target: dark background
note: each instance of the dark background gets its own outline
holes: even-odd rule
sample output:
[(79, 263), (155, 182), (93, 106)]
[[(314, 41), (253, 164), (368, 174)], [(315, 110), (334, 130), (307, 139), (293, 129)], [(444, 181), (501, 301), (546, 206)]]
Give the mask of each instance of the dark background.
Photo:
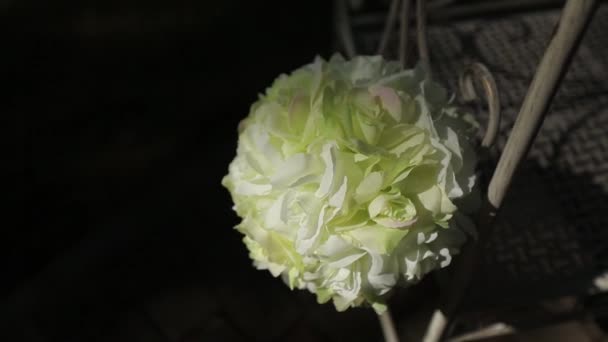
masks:
[(312, 60), (316, 53), (328, 52), (330, 14), (321, 1), (309, 2), (296, 11), (278, 1), (186, 1), (178, 3), (167, 1), (55, 1), (46, 3), (16, 3), (4, 10), (4, 68), (10, 106), (6, 114), (26, 119), (27, 223), (9, 250), (8, 272), (3, 287), (10, 291), (46, 266), (51, 259), (87, 236), (114, 229), (135, 231), (140, 237), (163, 240), (169, 245), (176, 235), (191, 243), (192, 252), (201, 252), (237, 236), (229, 229), (235, 222), (227, 193), (219, 184), (235, 151), (237, 122), (248, 113), (249, 106), (279, 73), (286, 72)]
[[(328, 52), (330, 14), (321, 1), (308, 3), (297, 11), (276, 1), (253, 2), (213, 1), (188, 1), (177, 3), (166, 1), (110, 1), (100, 2), (62, 1), (45, 4), (21, 2), (4, 9), (4, 68), (10, 106), (6, 114), (26, 119), (26, 204), (28, 221), (9, 248), (8, 269), (2, 286), (10, 293), (46, 266), (52, 258), (68, 250), (84, 238), (114, 230), (126, 235), (131, 231), (139, 238), (163, 242), (164, 259), (168, 264), (186, 253), (203, 253), (238, 236), (229, 228), (236, 223), (227, 192), (219, 185), (236, 148), (236, 125), (248, 112), (249, 106), (279, 73), (286, 72), (312, 60), (315, 54)], [(107, 252), (112, 253), (113, 245), (107, 245)]]
[[(18, 162), (9, 166), (9, 172), (21, 190), (8, 209), (18, 216), (16, 229), (6, 223), (0, 290), (9, 320), (0, 325), (26, 325), (18, 333), (36, 334), (58, 341), (69, 340), (84, 341), (87, 334), (99, 335), (133, 305), (176, 285), (217, 283), (219, 279), (244, 273), (267, 279), (268, 275), (252, 271), (240, 235), (231, 228), (237, 223), (228, 193), (219, 183), (235, 153), (238, 121), (247, 115), (250, 106), (277, 75), (312, 61), (316, 53), (326, 56), (329, 50), (331, 6), (325, 1), (308, 1), (286, 6), (285, 1), (112, 1), (1, 1), (2, 81), (6, 85), (1, 114), (17, 123), (16, 129), (9, 128), (8, 136), (17, 141)], [(22, 312), (23, 317), (16, 317), (14, 310)]]

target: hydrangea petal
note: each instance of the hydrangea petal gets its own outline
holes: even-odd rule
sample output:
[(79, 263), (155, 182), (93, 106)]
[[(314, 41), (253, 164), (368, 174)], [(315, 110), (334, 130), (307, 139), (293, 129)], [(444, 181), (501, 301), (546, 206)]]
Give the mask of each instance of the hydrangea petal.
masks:
[(383, 181), (383, 176), (382, 172), (371, 172), (362, 180), (356, 190), (355, 199), (358, 203), (362, 203), (366, 202), (370, 200), (379, 192), (382, 187)]
[(335, 168), (336, 159), (335, 152), (335, 144), (331, 143), (323, 145), (323, 149), (320, 155), (323, 160), (325, 164), (325, 170), (322, 176), (320, 184), (316, 194), (317, 197), (321, 197), (325, 196), (329, 193), (333, 180), (336, 171)]
[(369, 91), (372, 96), (379, 98), (382, 105), (390, 115), (395, 121), (400, 122), (401, 120), (401, 101), (396, 91), (392, 88), (385, 86), (376, 84), (369, 87)]

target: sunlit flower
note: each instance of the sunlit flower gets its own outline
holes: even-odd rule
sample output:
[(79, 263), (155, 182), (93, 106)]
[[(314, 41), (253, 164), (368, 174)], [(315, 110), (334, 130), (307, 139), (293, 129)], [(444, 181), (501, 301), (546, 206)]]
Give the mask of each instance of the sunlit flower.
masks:
[(281, 275), (291, 288), (309, 289), (322, 303), (332, 299), (338, 310), (367, 303), (382, 313), (388, 293), (397, 285), (413, 284), (430, 271), (447, 266), (466, 238), (463, 229), (470, 229), (469, 221), (457, 207), (459, 201), (471, 193), (476, 180), (474, 172), (475, 160), (469, 141), (476, 123), (451, 105), (445, 90), (427, 79), (421, 69), (401, 70), (397, 63), (387, 62), (378, 56), (358, 57), (347, 61), (338, 56), (327, 62), (318, 58), (311, 64), (279, 77), (252, 107), (249, 116), (241, 123), (237, 155), (222, 183), (232, 194), (235, 211), (243, 220), (236, 228), (245, 235), (244, 241), (257, 268), (269, 270), (275, 277)]

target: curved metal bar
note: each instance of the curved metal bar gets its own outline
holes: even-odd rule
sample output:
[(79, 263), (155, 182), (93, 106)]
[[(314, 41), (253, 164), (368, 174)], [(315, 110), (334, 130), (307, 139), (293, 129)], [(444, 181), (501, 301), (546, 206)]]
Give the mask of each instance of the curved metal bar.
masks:
[(379, 45), (377, 51), (377, 55), (383, 55), (385, 50), (387, 46), (397, 18), (398, 9), (399, 9), (400, 0), (392, 0), (388, 12), (386, 21)]
[(488, 106), (489, 118), (485, 134), (481, 143), (482, 147), (489, 147), (493, 145), (497, 137), (499, 128), (501, 115), (500, 110), (500, 102), (496, 82), (492, 74), (485, 65), (475, 62), (465, 67), (459, 78), (459, 84), (461, 93), (464, 101), (469, 102), (480, 98), (476, 92), (474, 85), (475, 82), (479, 82), (483, 88), (486, 102)]
[(426, 0), (417, 0), (416, 7), (417, 40), (419, 58), (422, 65), (430, 79), (432, 75), (432, 71), (430, 65), (429, 50), (427, 41), (426, 8)]
[(445, 332), (458, 308), (465, 292), (473, 276), (474, 269), (479, 257), (479, 247), (491, 233), (492, 224), (501, 206), (516, 170), (526, 155), (539, 129), (560, 82), (594, 12), (596, 0), (568, 0), (563, 9), (556, 30), (547, 47), (533, 78), (515, 123), (490, 182), (487, 195), (478, 217), (479, 237), (477, 242), (465, 247), (455, 266), (454, 275), (447, 293), (444, 309), (436, 310), (425, 334), (424, 342), (439, 342), (444, 336)]
[(517, 167), (527, 154), (541, 125), (559, 85), (568, 67), (572, 57), (594, 12), (597, 0), (568, 0), (565, 5), (554, 34), (542, 58), (527, 92), (513, 128), (498, 163), (488, 189), (488, 200), (493, 207), (499, 208), (506, 194)]
[(402, 69), (407, 69), (407, 48), (409, 25), (409, 14), (410, 0), (402, 0), (400, 15), (400, 25), (399, 48), (399, 59)]

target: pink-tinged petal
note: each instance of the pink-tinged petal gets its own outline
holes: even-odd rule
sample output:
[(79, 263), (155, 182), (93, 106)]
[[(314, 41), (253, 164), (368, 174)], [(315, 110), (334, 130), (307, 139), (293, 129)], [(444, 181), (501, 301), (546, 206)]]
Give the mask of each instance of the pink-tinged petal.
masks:
[(401, 101), (396, 91), (392, 88), (380, 85), (374, 85), (369, 88), (370, 94), (375, 97), (378, 97), (383, 107), (391, 116), (395, 121), (400, 122), (402, 114)]

